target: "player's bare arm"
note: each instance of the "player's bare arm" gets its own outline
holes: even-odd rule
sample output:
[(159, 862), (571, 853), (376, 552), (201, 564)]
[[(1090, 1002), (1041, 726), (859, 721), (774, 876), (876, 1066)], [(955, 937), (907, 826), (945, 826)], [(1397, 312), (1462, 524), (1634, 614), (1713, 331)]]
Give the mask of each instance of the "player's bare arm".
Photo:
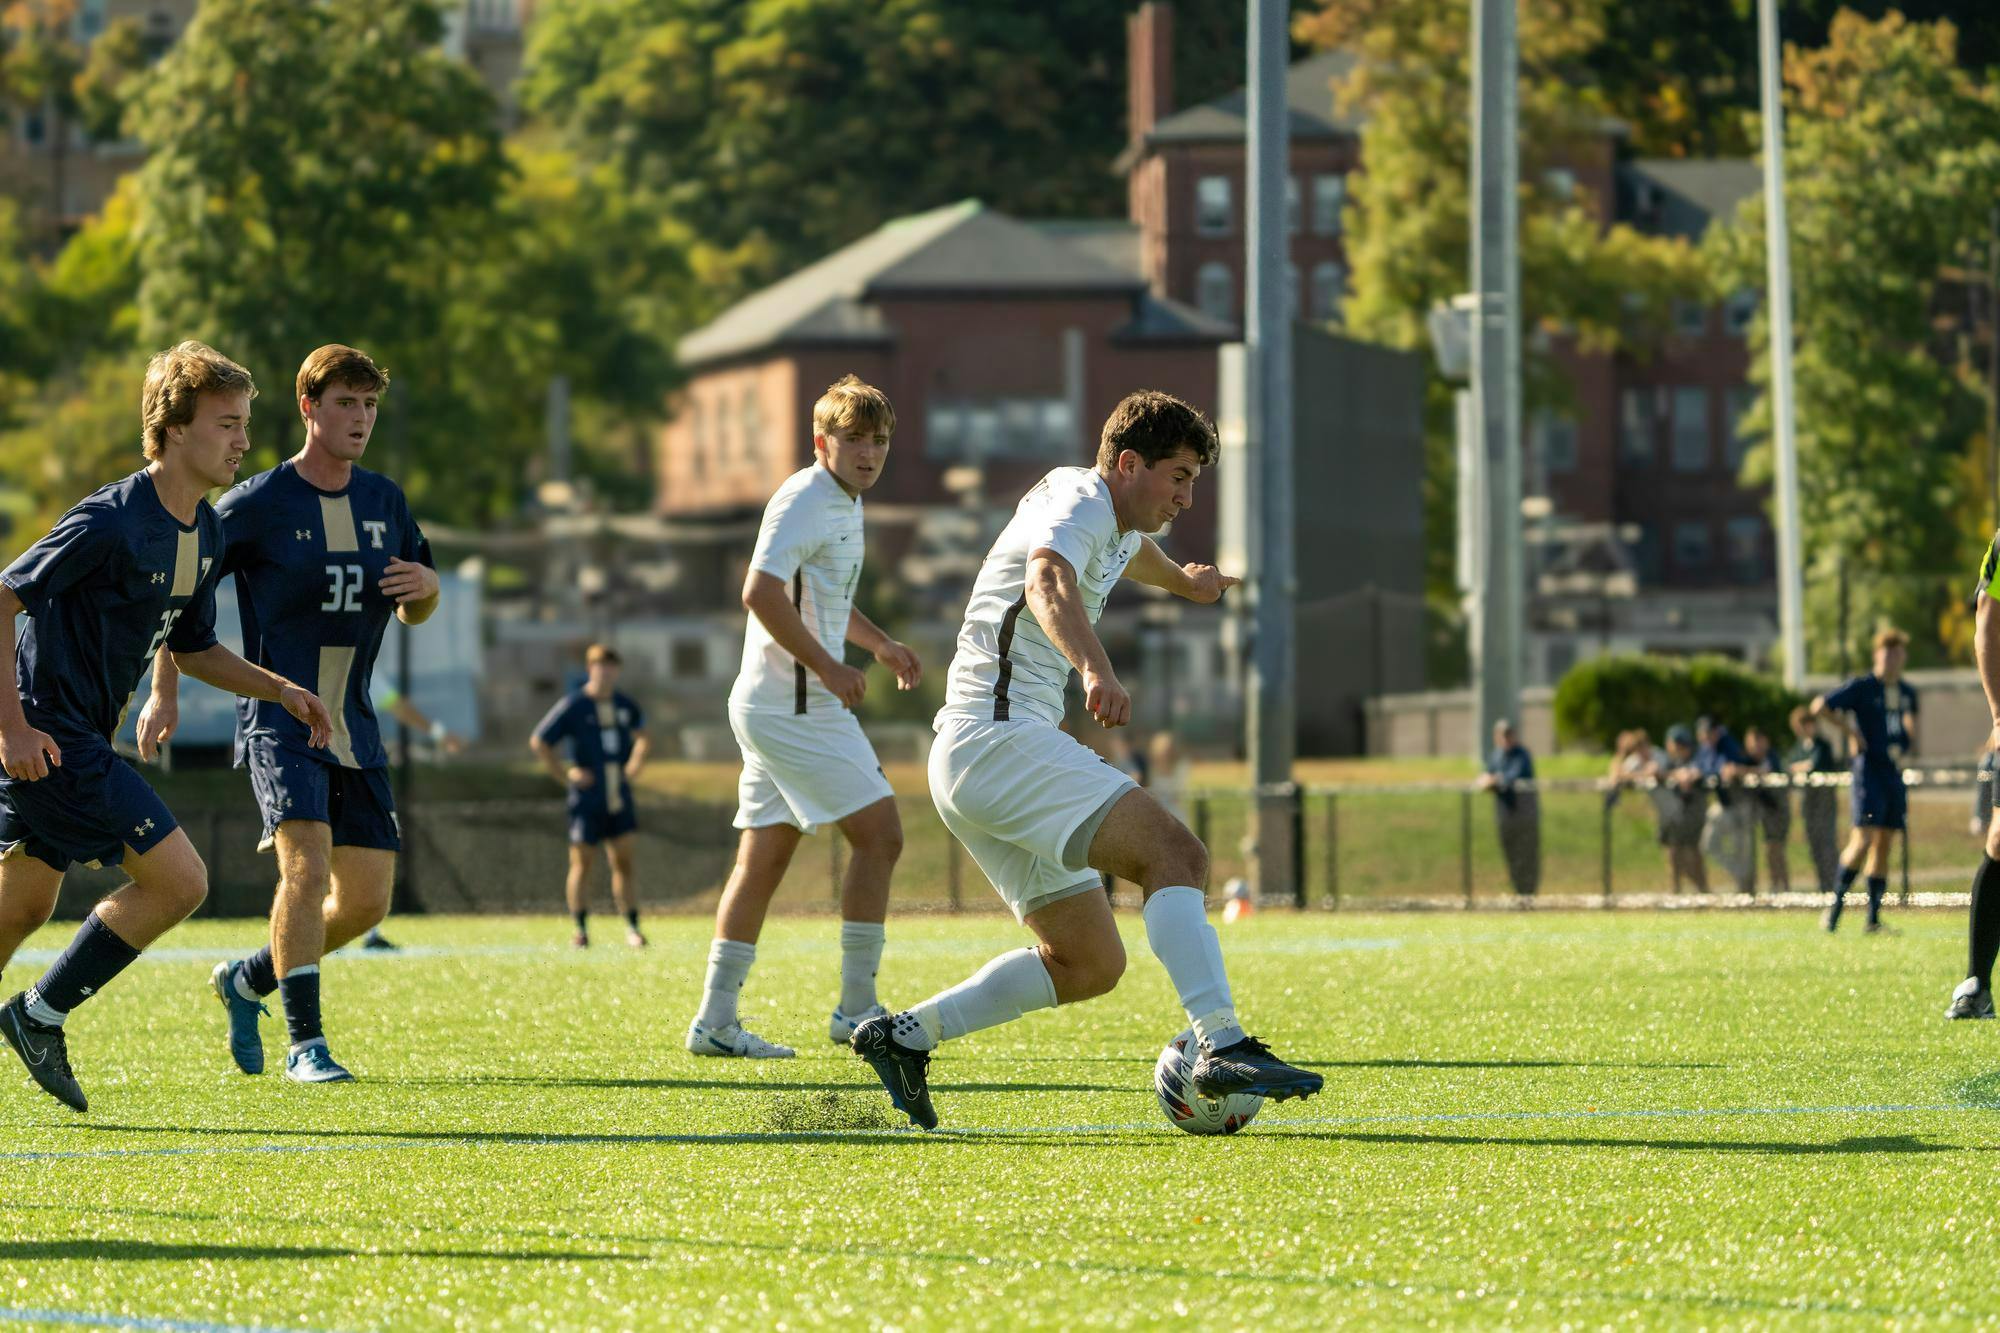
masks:
[(1222, 574), (1215, 566), (1196, 562), (1176, 564), (1151, 537), (1142, 538), (1138, 549), (1125, 571), (1125, 578), (1144, 585), (1158, 588), (1195, 603), (1210, 604), (1218, 601), (1226, 590), (1239, 584), (1240, 579)]
[(529, 745), (537, 760), (558, 784), (574, 785), (581, 790), (593, 786), (596, 778), (590, 770), (581, 766), (565, 765), (561, 757), (553, 746), (538, 737), (531, 737)]
[(26, 719), (18, 688), (15, 620), (25, 608), (11, 588), (0, 584), (0, 764), (9, 776), (34, 782), (46, 777), (51, 768), (60, 767), (62, 762), (61, 750), (52, 737), (30, 725)]
[(315, 748), (326, 747), (332, 736), (332, 720), (325, 704), (314, 693), (260, 666), (255, 665), (219, 643), (197, 652), (173, 653), (174, 664), (181, 672), (223, 691), (256, 700), (278, 702), (289, 714), (309, 727), (309, 744)]
[(397, 558), (387, 562), (380, 590), (398, 603), (396, 614), (401, 623), (413, 626), (422, 624), (431, 617), (439, 605), (441, 589), (438, 573), (426, 565)]
[(640, 730), (632, 733), (632, 747), (631, 752), (624, 766), (624, 772), (628, 780), (637, 778), (644, 766), (650, 752), (650, 741), (646, 731)]
[(1811, 705), (1810, 714), (1815, 720), (1822, 718), (1830, 718), (1844, 731), (1857, 753), (1865, 752), (1867, 742), (1846, 712), (1828, 709), (1824, 695), (1815, 697)]
[(857, 608), (851, 610), (845, 639), (867, 651), (895, 676), (898, 689), (906, 691), (916, 689), (921, 680), (921, 664), (916, 653), (906, 645), (895, 640)]
[(1024, 591), (1027, 606), (1050, 641), (1082, 676), (1088, 712), (1105, 727), (1125, 726), (1131, 718), (1131, 698), (1113, 673), (1108, 657), (1089, 620), (1079, 590), (1074, 569), (1065, 558), (1050, 548), (1039, 548), (1030, 554)]
[(784, 583), (774, 575), (753, 569), (746, 579), (741, 598), (743, 606), (758, 619), (777, 644), (816, 675), (831, 693), (850, 709), (858, 707), (866, 693), (866, 674), (835, 659), (815, 638), (792, 604)]
[(172, 738), (178, 728), (178, 682), (180, 673), (173, 660), (173, 652), (163, 645), (156, 654), (148, 699), (142, 707), (137, 724), (137, 746), (141, 760), (150, 762)]

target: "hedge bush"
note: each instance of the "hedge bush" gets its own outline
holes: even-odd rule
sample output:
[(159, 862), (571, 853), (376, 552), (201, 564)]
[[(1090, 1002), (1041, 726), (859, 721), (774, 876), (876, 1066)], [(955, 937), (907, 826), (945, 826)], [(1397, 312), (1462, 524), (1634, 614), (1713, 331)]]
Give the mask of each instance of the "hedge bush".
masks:
[(1765, 729), (1780, 747), (1788, 742), (1790, 709), (1806, 700), (1774, 678), (1750, 670), (1730, 659), (1709, 655), (1684, 659), (1649, 655), (1600, 656), (1577, 664), (1560, 680), (1554, 695), (1554, 721), (1562, 746), (1591, 746), (1610, 751), (1620, 731), (1642, 727), (1658, 744), (1669, 725), (1692, 724), (1697, 716), (1707, 714), (1728, 727), (1739, 738), (1752, 725)]

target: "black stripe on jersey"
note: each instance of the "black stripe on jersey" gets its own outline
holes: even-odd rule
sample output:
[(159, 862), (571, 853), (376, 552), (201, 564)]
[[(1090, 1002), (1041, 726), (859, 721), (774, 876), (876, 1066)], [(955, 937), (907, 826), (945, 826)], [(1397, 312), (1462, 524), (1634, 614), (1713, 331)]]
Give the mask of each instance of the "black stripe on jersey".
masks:
[(1010, 721), (1009, 687), (1012, 671), (1011, 659), (1009, 655), (1018, 617), (1026, 605), (1025, 591), (1008, 610), (1003, 618), (997, 644), (999, 659), (994, 690), (994, 702), (993, 721)]
[[(808, 711), (807, 675), (805, 666), (795, 659), (795, 714), (804, 716)], [(800, 611), (802, 607), (803, 570), (795, 572), (792, 589), (792, 600), (795, 611)]]

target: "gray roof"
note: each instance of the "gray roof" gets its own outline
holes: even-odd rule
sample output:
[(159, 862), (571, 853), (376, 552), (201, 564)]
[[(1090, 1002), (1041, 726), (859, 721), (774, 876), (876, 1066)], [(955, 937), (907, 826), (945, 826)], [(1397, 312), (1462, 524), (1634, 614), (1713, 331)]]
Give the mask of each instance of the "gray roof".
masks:
[(1035, 220), (1027, 224), (1046, 236), (1088, 253), (1119, 270), (1135, 276), (1143, 276), (1141, 252), (1141, 230), (1136, 223), (1121, 219), (1081, 219)]
[[(1357, 133), (1361, 125), (1360, 116), (1341, 111), (1335, 104), (1334, 83), (1352, 71), (1359, 58), (1346, 51), (1327, 51), (1293, 64), (1287, 72), (1287, 102), (1291, 113), (1290, 132), (1293, 139), (1326, 139)], [(1241, 140), (1245, 132), (1247, 97), (1241, 88), (1221, 98), (1170, 115), (1157, 122), (1145, 137), (1152, 143)]]
[(1621, 167), (1621, 213), (1644, 229), (1669, 235), (1700, 236), (1712, 221), (1731, 219), (1741, 202), (1761, 188), (1761, 171), (1754, 160), (1746, 158), (1687, 159), (1649, 158), (1632, 160)]
[(1137, 297), (1145, 285), (1135, 272), (1100, 257), (1101, 245), (1077, 244), (970, 200), (887, 222), (876, 231), (739, 302), (678, 343), (678, 356), (683, 366), (694, 366), (786, 343), (881, 342), (891, 335), (873, 301), (887, 295), (995, 294), (1099, 294)]

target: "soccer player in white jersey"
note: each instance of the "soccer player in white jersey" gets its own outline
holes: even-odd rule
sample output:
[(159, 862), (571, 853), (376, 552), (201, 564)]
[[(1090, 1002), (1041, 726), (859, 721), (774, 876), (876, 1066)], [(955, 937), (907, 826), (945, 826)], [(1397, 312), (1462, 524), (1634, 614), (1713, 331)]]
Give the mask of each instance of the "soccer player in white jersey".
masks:
[(1126, 774), (1059, 729), (1069, 671), (1080, 671), (1089, 713), (1104, 727), (1126, 726), (1133, 708), (1093, 627), (1120, 576), (1202, 603), (1214, 603), (1235, 581), (1207, 564), (1176, 565), (1149, 536), (1192, 505), (1194, 481), (1218, 454), (1214, 428), (1199, 411), (1166, 393), (1130, 394), (1104, 425), (1095, 468), (1058, 467), (1027, 494), (983, 561), (959, 636), (929, 763), (930, 789), (941, 816), (1039, 944), (997, 956), (968, 979), (904, 1012), (862, 1023), (851, 1043), (883, 1081), (895, 1105), (926, 1130), (938, 1124), (926, 1082), (929, 1054), (939, 1043), (1014, 1020), (1025, 1013), (1110, 992), (1125, 968), (1125, 951), (1099, 876), (1102, 871), (1142, 887), (1148, 945), (1165, 967), (1201, 1045), (1191, 1081), (1204, 1098), (1245, 1091), (1281, 1100), (1320, 1091), (1322, 1075), (1289, 1066), (1239, 1026), (1216, 932), (1205, 916), (1206, 847)]
[(851, 374), (828, 388), (812, 410), (815, 462), (786, 480), (765, 509), (742, 595), (749, 616), (741, 669), (729, 699), (728, 716), (743, 757), (735, 827), (742, 831), (737, 858), (719, 904), (700, 1008), (686, 1034), (686, 1048), (696, 1056), (788, 1058), (794, 1049), (765, 1040), (741, 1026), (737, 1006), (769, 904), (803, 835), (836, 824), (853, 851), (841, 889), (841, 985), (828, 1028), (832, 1041), (846, 1045), (859, 1022), (887, 1014), (876, 999), (875, 978), (883, 948), (890, 879), (903, 843), (893, 792), (853, 711), (864, 698), (866, 675), (843, 660), (849, 642), (871, 653), (905, 691), (917, 687), (922, 672), (915, 652), (888, 636), (853, 605), (864, 547), (862, 494), (876, 484), (886, 461), (896, 417), (886, 395)]

